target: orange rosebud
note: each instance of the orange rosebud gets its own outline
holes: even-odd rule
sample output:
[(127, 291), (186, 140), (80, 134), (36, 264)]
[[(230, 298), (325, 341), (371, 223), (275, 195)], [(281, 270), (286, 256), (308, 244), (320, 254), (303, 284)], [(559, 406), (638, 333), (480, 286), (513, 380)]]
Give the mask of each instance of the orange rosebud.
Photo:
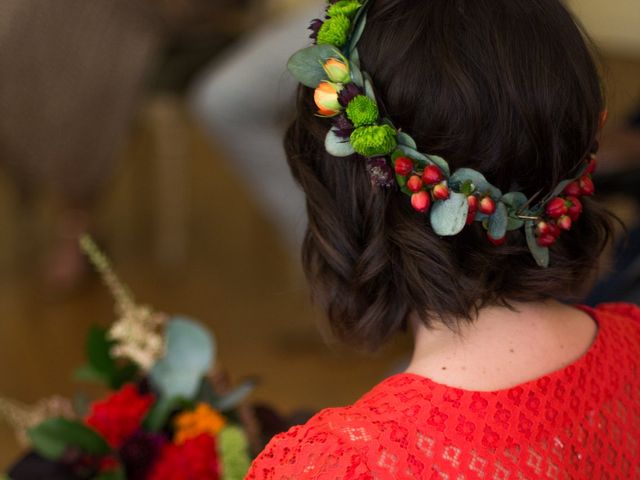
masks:
[(341, 83), (348, 83), (350, 80), (350, 74), (349, 67), (346, 63), (334, 58), (330, 58), (332, 59), (327, 60), (323, 66), (324, 69), (328, 77), (332, 82)]
[(319, 114), (325, 116), (334, 116), (340, 113), (342, 108), (338, 99), (339, 92), (342, 90), (342, 86), (339, 85), (332, 82), (322, 81), (315, 90), (314, 97), (315, 102), (319, 110)]

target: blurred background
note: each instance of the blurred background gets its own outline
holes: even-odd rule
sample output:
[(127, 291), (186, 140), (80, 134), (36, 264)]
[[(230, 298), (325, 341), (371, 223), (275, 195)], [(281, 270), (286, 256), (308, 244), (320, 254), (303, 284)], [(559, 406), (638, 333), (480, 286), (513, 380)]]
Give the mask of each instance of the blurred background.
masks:
[[(324, 340), (319, 312), (312, 306), (299, 263), (299, 245), (305, 222), (303, 198), (289, 177), (281, 147), (281, 134), (291, 114), (294, 83), (286, 74), (285, 61), (292, 52), (308, 43), (306, 25), (322, 11), (323, 0), (2, 0), (0, 12), (0, 394), (29, 404), (56, 394), (71, 396), (80, 389), (93, 391), (73, 380), (71, 372), (84, 362), (84, 339), (91, 325), (107, 325), (114, 319), (112, 299), (77, 248), (77, 235), (89, 231), (102, 246), (140, 301), (168, 313), (180, 313), (203, 320), (214, 331), (219, 343), (218, 360), (233, 381), (255, 376), (260, 382), (252, 398), (286, 414), (301, 409), (312, 410), (349, 403), (388, 374), (395, 372), (410, 353), (410, 339), (401, 337), (375, 356), (358, 355)], [(640, 5), (637, 0), (572, 0), (568, 2), (594, 40), (607, 91), (610, 118), (603, 135), (597, 183), (600, 197), (628, 224), (628, 236), (606, 256), (599, 284), (585, 301), (640, 300), (640, 237), (637, 233), (640, 172)], [(0, 420), (0, 471), (18, 455), (19, 447), (9, 426)]]

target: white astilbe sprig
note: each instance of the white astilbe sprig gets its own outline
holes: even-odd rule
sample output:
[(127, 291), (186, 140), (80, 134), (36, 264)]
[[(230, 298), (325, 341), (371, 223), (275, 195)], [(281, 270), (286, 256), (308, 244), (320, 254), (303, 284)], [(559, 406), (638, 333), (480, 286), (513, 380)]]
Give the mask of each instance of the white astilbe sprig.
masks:
[(27, 431), (31, 428), (49, 418), (58, 417), (74, 418), (75, 416), (71, 402), (67, 399), (57, 396), (41, 400), (37, 403), (33, 405), (29, 405), (13, 400), (0, 397), (0, 418), (4, 418), (7, 423), (12, 427), (20, 444), (26, 447), (29, 443)]
[(115, 342), (110, 353), (117, 358), (129, 359), (138, 365), (144, 372), (148, 372), (153, 366), (164, 354), (164, 328), (167, 319), (167, 315), (153, 311), (150, 307), (137, 304), (129, 289), (122, 283), (113, 270), (108, 259), (98, 247), (90, 236), (85, 235), (80, 238), (80, 245), (102, 278), (104, 282), (114, 297), (117, 319), (108, 331), (108, 338)]

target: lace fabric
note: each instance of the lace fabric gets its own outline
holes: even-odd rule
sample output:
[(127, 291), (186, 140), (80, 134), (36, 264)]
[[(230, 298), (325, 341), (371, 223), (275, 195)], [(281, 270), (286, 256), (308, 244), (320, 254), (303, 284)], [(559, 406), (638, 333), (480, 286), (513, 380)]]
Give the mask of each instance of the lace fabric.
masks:
[(413, 374), (399, 374), (385, 380), (351, 406), (323, 410), (308, 422), (275, 437), (254, 462), (246, 479), (327, 479), (369, 480), (378, 479), (443, 479), (458, 480), (483, 479), (640, 479), (640, 308), (627, 304), (606, 304), (593, 309), (585, 308), (599, 323), (598, 335), (587, 353), (565, 368), (513, 388), (492, 392), (477, 392), (448, 387)]

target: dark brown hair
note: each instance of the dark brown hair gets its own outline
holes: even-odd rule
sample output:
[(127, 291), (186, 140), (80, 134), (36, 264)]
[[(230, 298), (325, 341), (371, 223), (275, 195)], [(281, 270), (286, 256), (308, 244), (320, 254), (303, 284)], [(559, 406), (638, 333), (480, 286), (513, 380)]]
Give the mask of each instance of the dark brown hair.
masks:
[[(416, 140), (420, 151), (443, 156), (454, 170), (463, 166), (478, 170), (503, 191), (522, 191), (529, 197), (539, 191), (548, 192), (561, 180), (569, 177), (573, 168), (585, 158), (596, 139), (599, 116), (604, 107), (598, 72), (580, 29), (560, 0), (375, 0), (369, 11), (367, 26), (359, 47), (364, 71), (371, 73), (384, 114)], [(286, 134), (285, 147), (292, 173), (306, 193), (309, 224), (303, 247), (303, 262), (315, 299), (325, 308), (335, 336), (355, 346), (375, 349), (403, 326), (409, 313), (417, 312), (428, 326), (436, 317), (453, 329), (459, 320), (472, 321), (479, 306), (576, 296), (590, 277), (611, 230), (609, 216), (593, 201), (585, 200), (583, 217), (551, 249), (551, 265), (546, 270), (537, 266), (527, 248), (523, 231), (510, 232), (505, 246), (490, 245), (481, 226), (476, 223), (455, 237), (441, 238), (434, 234), (425, 215), (415, 212), (402, 192), (372, 186), (363, 157), (335, 158), (325, 152), (323, 140), (331, 124), (315, 115), (312, 90), (300, 87), (296, 118)]]

